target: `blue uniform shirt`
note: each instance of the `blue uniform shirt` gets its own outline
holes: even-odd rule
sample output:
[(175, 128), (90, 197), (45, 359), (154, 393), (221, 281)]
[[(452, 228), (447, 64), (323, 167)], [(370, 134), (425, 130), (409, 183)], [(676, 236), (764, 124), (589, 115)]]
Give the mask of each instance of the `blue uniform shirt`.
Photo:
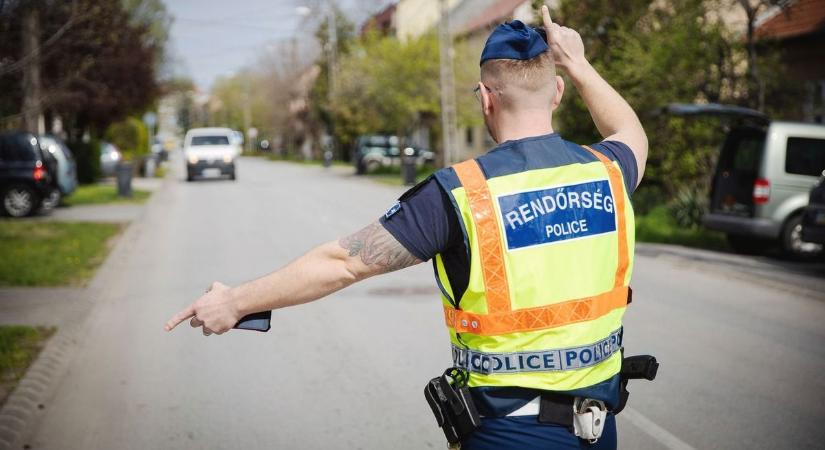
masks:
[[(461, 297), (469, 284), (469, 260), (460, 223), (450, 199), (436, 180), (430, 177), (403, 194), (399, 200), (380, 220), (381, 224), (412, 254), (422, 261), (428, 261), (438, 254), (442, 254), (447, 276), (457, 299)], [(533, 392), (516, 388), (476, 388), (473, 396), (483, 415), (492, 416), (504, 415), (518, 408), (537, 395)], [(628, 195), (635, 189), (638, 177), (635, 156), (626, 144), (616, 141), (606, 141), (589, 146), (594, 150), (600, 152), (612, 160), (618, 162), (623, 174)], [(618, 376), (588, 389), (579, 394), (615, 404), (618, 393)], [(527, 151), (547, 151), (548, 146), (536, 145), (546, 140), (562, 140), (557, 133), (501, 143), (497, 148), (514, 145), (519, 145)], [(554, 151), (569, 151), (570, 145), (554, 145)]]

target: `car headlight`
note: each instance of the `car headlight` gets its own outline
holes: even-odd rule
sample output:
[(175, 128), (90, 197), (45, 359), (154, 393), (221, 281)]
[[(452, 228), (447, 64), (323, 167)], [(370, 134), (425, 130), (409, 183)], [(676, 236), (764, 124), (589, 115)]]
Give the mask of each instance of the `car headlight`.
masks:
[(197, 164), (198, 162), (198, 157), (194, 155), (190, 155), (188, 158), (189, 163), (192, 164)]
[(232, 157), (230, 155), (226, 155), (222, 157), (224, 158), (223, 159), (224, 163), (231, 163), (232, 161)]
[(119, 152), (115, 151), (114, 151), (112, 152), (111, 153), (111, 158), (113, 161), (117, 161), (120, 159), (120, 155)]

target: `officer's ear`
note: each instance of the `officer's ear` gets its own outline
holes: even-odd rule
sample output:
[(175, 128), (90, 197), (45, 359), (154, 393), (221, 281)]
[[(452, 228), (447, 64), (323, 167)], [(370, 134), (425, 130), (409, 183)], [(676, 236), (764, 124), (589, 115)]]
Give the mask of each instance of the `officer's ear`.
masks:
[(557, 75), (555, 78), (556, 84), (555, 82), (555, 87), (556, 91), (553, 99), (551, 107), (551, 111), (555, 111), (558, 107), (561, 101), (564, 91), (565, 85), (562, 77)]
[(481, 101), (482, 109), (484, 115), (490, 115), (493, 108), (491, 91), (481, 82), (479, 82), (479, 92)]

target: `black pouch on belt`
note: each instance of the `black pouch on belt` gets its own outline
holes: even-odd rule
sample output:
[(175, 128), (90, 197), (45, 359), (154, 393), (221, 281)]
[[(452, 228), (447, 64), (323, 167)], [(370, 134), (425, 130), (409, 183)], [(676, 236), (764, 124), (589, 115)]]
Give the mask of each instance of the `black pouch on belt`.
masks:
[(480, 417), (474, 405), (467, 384), (467, 373), (461, 369), (450, 368), (442, 376), (434, 378), (427, 383), (424, 393), (425, 397), (433, 412), (439, 427), (443, 430), (446, 438), (450, 444), (458, 444), (471, 434), (481, 425)]

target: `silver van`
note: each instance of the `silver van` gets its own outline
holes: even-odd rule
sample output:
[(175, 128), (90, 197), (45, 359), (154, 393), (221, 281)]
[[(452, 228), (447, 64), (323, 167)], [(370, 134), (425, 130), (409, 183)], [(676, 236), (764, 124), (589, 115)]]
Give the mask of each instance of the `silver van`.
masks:
[(747, 253), (758, 251), (770, 244), (779, 243), (786, 254), (799, 257), (814, 257), (823, 253), (823, 245), (801, 240), (801, 225), (802, 213), (808, 202), (809, 192), (825, 169), (825, 125), (777, 121), (770, 120), (766, 115), (751, 109), (734, 106), (714, 104), (671, 104), (665, 109), (668, 114), (686, 116), (713, 116), (735, 119), (737, 124), (730, 127), (720, 153), (712, 182), (709, 207), (702, 220), (707, 228), (726, 233), (730, 244), (734, 250)]

